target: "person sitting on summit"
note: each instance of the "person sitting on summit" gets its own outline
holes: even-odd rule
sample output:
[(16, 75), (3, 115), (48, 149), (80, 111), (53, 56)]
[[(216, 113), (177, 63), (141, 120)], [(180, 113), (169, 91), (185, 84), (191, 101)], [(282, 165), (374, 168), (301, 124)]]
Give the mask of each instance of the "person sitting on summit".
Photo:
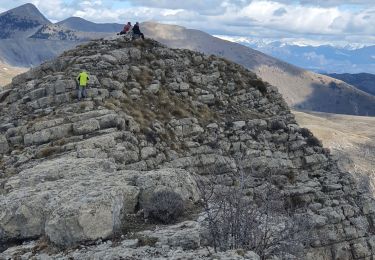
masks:
[(126, 34), (131, 31), (132, 27), (131, 22), (128, 22), (124, 27), (122, 31), (116, 35), (121, 35)]
[(137, 21), (132, 30), (133, 31), (133, 35), (135, 36), (139, 36), (143, 39), (144, 39), (144, 35), (145, 34), (141, 33), (139, 26), (139, 24)]

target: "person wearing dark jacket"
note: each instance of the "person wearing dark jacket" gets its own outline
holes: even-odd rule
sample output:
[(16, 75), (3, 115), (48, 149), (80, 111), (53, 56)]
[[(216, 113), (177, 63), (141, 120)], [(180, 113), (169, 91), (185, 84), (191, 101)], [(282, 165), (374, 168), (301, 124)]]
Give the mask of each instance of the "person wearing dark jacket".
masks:
[(137, 21), (135, 25), (134, 24), (132, 31), (133, 29), (133, 34), (136, 35), (140, 36), (143, 40), (144, 39), (144, 35), (145, 34), (141, 33), (139, 26), (139, 24)]

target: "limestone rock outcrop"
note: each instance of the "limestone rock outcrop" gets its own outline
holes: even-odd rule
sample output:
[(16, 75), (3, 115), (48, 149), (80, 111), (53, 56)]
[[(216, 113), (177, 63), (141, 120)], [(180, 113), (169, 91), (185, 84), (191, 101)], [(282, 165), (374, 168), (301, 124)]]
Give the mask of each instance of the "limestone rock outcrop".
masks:
[(38, 260), (47, 259), (61, 260), (66, 259), (75, 259), (79, 260), (92, 259), (132, 259), (136, 260), (147, 259), (198, 259), (207, 260), (211, 259), (230, 260), (260, 260), (259, 256), (253, 252), (243, 252), (240, 250), (230, 250), (226, 252), (222, 252), (214, 253), (214, 249), (207, 247), (201, 247), (199, 236), (200, 228), (198, 223), (193, 221), (187, 221), (176, 225), (161, 228), (149, 234), (146, 232), (138, 234), (138, 238), (130, 239), (126, 239), (118, 243), (110, 241), (106, 241), (93, 246), (82, 246), (78, 249), (52, 255), (52, 256), (45, 253), (40, 253), (34, 254), (30, 252), (38, 245), (34, 242), (26, 243), (23, 245), (11, 248), (5, 251), (2, 255), (5, 259), (12, 258), (15, 254), (23, 259), (27, 259), (31, 257)]
[(3, 240), (18, 238), (19, 239), (28, 239), (41, 236), (45, 234), (53, 243), (64, 246), (71, 246), (83, 241), (89, 241), (107, 238), (120, 230), (125, 214), (134, 213), (138, 203), (142, 203), (152, 192), (163, 189), (176, 191), (185, 200), (197, 201), (199, 197), (196, 185), (188, 172), (176, 169), (164, 169), (156, 171), (150, 171), (145, 174), (135, 171), (116, 171), (116, 166), (113, 161), (106, 159), (97, 159), (91, 158), (81, 159), (65, 157), (57, 159), (45, 161), (30, 169), (25, 170), (10, 178), (3, 184), (7, 196), (0, 201), (0, 209), (2, 213), (0, 220), (1, 231)]
[[(219, 58), (190, 51), (169, 49), (152, 40), (128, 42), (124, 39), (94, 41), (66, 52), (59, 57), (16, 77), (0, 97), (0, 238), (1, 250), (7, 249), (0, 258), (18, 254), (19, 247), (11, 248), (12, 243), (44, 237), (58, 246), (65, 247), (114, 238), (118, 234), (130, 234), (127, 216), (140, 214), (146, 202), (153, 192), (167, 189), (178, 193), (184, 201), (193, 204), (200, 200), (195, 176), (213, 176), (224, 185), (233, 186), (239, 170), (246, 173), (245, 187), (250, 195), (262, 193), (262, 184), (268, 182), (279, 189), (287, 198), (290, 206), (307, 214), (308, 221), (314, 224), (311, 243), (306, 246), (305, 259), (370, 259), (375, 253), (375, 205), (372, 196), (358, 189), (351, 175), (340, 171), (327, 150), (306, 130), (299, 127), (285, 102), (275, 88), (261, 81), (252, 73), (240, 66)], [(134, 254), (140, 259), (158, 255), (166, 257), (184, 254), (193, 258), (203, 255), (199, 223), (190, 222), (184, 225), (154, 231), (146, 230), (137, 233), (151, 238), (157, 246), (151, 248), (128, 239), (123, 241), (124, 246), (112, 246), (107, 242), (76, 252), (55, 254), (55, 259), (69, 258), (84, 259), (90, 254), (100, 257)], [(74, 78), (82, 69), (90, 73), (89, 97), (82, 102), (77, 102)], [(258, 259), (250, 252), (237, 257), (234, 252), (222, 253), (222, 259)], [(27, 254), (27, 244), (21, 249)], [(179, 228), (191, 230), (178, 232)], [(166, 238), (175, 237), (173, 241)]]

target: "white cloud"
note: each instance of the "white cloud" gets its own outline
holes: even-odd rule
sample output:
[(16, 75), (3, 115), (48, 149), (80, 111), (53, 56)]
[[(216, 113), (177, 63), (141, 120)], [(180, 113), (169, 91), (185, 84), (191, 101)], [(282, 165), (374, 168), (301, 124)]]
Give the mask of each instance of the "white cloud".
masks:
[[(300, 0), (296, 2), (300, 3), (298, 4), (305, 5), (331, 6), (346, 5), (360, 5), (364, 6), (373, 5), (375, 1), (371, 0)], [(274, 2), (278, 2), (288, 4), (292, 3), (291, 2), (291, 0), (273, 0)]]
[[(51, 20), (61, 20), (71, 16), (78, 16), (96, 22), (112, 22), (125, 23), (124, 19), (143, 21), (150, 20), (181, 25), (189, 28), (193, 28), (216, 34), (271, 39), (288, 39), (312, 41), (319, 42), (336, 41), (360, 43), (374, 42), (375, 20), (375, 0), (301, 0), (297, 1), (285, 0), (188, 0), (182, 1), (170, 0), (76, 0), (68, 2), (64, 0), (13, 0), (6, 3), (0, 8), (9, 8), (28, 2), (32, 2)], [(130, 2), (133, 6), (129, 8), (112, 7), (113, 1), (120, 2)], [(356, 4), (355, 8), (349, 7)]]
[(226, 8), (231, 6), (235, 6), (239, 8), (245, 6), (253, 0), (187, 0), (183, 1), (175, 0), (127, 0), (137, 6), (144, 6), (156, 8), (169, 9), (179, 9), (192, 10), (200, 14), (212, 15), (216, 15), (225, 12)]

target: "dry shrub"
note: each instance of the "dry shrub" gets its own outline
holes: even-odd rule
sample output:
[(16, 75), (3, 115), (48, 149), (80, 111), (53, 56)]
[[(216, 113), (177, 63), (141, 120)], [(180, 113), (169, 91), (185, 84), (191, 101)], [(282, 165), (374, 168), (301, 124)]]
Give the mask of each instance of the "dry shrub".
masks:
[(239, 175), (232, 177), (235, 178), (233, 186), (228, 186), (220, 183), (216, 177), (207, 178), (203, 177), (196, 178), (201, 195), (205, 216), (205, 222), (209, 231), (207, 239), (216, 251), (222, 251), (238, 249), (242, 249), (256, 252), (262, 260), (271, 258), (276, 255), (282, 259), (300, 259), (304, 247), (311, 242), (311, 233), (312, 227), (302, 208), (299, 208), (298, 214), (294, 212), (288, 205), (288, 201), (281, 190), (267, 181), (254, 192), (254, 198), (249, 197), (246, 185), (249, 181), (246, 178), (249, 174), (240, 169)]
[(171, 113), (174, 117), (181, 118), (188, 117), (189, 115), (189, 113), (184, 109), (178, 106), (172, 109)]
[(104, 105), (107, 109), (112, 110), (116, 110), (116, 108), (117, 108), (115, 104), (109, 101), (105, 101)]
[(313, 136), (309, 136), (307, 139), (307, 144), (311, 146), (320, 146), (321, 148), (322, 144), (321, 142), (317, 137)]
[(250, 84), (259, 90), (262, 94), (266, 94), (267, 92), (267, 87), (266, 83), (259, 79), (255, 79), (257, 80), (250, 80)]
[(285, 127), (285, 124), (281, 121), (272, 121), (271, 124), (271, 129), (275, 131), (282, 129), (286, 128)]
[(51, 143), (52, 146), (59, 147), (60, 145), (60, 147), (66, 144), (67, 142), (68, 141), (64, 138), (62, 138), (58, 140)]
[(138, 246), (140, 247), (147, 246), (154, 247), (158, 240), (157, 238), (145, 236), (138, 236), (136, 237), (138, 240)]
[(306, 128), (302, 128), (301, 127), (300, 132), (304, 138), (305, 136), (307, 144), (311, 146), (318, 146), (322, 147), (322, 143), (321, 142), (318, 138), (314, 136), (310, 130)]
[(305, 128), (301, 128), (300, 131), (300, 132), (302, 135), (302, 136), (306, 138), (312, 135), (312, 133), (309, 129)]
[(136, 39), (132, 41), (134, 47), (140, 48), (144, 48), (148, 46), (151, 42), (147, 39), (144, 39), (144, 40), (140, 38)]
[(81, 110), (85, 110), (86, 109), (86, 105), (88, 105), (84, 102), (82, 102), (82, 104), (81, 102), (79, 106)]
[(36, 244), (32, 249), (32, 253), (35, 254), (36, 254), (45, 250), (48, 249), (48, 248), (50, 245), (49, 241), (47, 237), (43, 237), (39, 239)]
[(166, 224), (173, 223), (183, 214), (184, 210), (184, 203), (180, 195), (175, 192), (166, 190), (164, 191), (160, 191), (152, 194), (150, 199), (147, 203), (144, 210), (146, 215), (154, 221), (159, 222)]
[(48, 146), (50, 147), (47, 147), (43, 148), (38, 152), (36, 157), (39, 158), (45, 158), (51, 156), (60, 152), (62, 148), (54, 146), (52, 147)]
[(136, 80), (142, 87), (146, 87), (146, 86), (150, 85), (153, 79), (153, 76), (151, 71), (150, 70), (142, 69), (141, 73), (140, 74), (135, 76)]

